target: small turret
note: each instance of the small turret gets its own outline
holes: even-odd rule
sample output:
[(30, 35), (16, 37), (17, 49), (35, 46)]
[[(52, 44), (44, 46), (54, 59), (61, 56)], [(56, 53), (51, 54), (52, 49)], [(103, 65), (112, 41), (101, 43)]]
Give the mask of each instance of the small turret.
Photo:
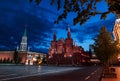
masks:
[(67, 33), (68, 38), (71, 38), (70, 29), (69, 24), (68, 27), (68, 35)]
[(16, 47), (17, 51), (19, 51), (19, 46)]
[(56, 32), (54, 32), (53, 41), (56, 41)]

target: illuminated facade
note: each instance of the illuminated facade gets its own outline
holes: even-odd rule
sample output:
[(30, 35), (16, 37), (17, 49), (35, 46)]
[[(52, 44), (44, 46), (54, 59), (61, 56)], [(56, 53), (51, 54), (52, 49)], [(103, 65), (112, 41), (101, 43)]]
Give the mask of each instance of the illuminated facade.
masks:
[(26, 64), (27, 65), (32, 65), (36, 63), (38, 55), (39, 57), (39, 54), (42, 60), (45, 56), (46, 55), (42, 53), (32, 52), (31, 53), (30, 49), (27, 44), (27, 32), (26, 27), (24, 33), (25, 34), (23, 34), (20, 46), (20, 50), (17, 46), (17, 51), (19, 52), (19, 56), (22, 58), (22, 62)]
[[(114, 40), (117, 41), (118, 41), (118, 45), (120, 48), (120, 19), (116, 19), (115, 24), (113, 30)], [(120, 55), (119, 53), (117, 59), (118, 57), (118, 61), (120, 61)]]
[(89, 62), (90, 58), (90, 55), (84, 51), (82, 47), (77, 45), (75, 41), (74, 43), (73, 40), (71, 37), (70, 28), (68, 28), (67, 37), (66, 39), (62, 38), (61, 38), (57, 40), (56, 39), (56, 32), (54, 32), (53, 39), (51, 42), (51, 43), (48, 54), (49, 54), (48, 57), (48, 64), (79, 64), (87, 62)]
[(114, 39), (116, 42), (117, 40), (120, 45), (120, 19), (116, 19), (116, 20), (113, 31)]

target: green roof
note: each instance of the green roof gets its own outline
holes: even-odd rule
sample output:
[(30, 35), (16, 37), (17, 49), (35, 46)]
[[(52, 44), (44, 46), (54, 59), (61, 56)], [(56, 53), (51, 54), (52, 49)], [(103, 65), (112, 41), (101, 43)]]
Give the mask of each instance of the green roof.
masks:
[(27, 37), (27, 31), (25, 27), (24, 36)]

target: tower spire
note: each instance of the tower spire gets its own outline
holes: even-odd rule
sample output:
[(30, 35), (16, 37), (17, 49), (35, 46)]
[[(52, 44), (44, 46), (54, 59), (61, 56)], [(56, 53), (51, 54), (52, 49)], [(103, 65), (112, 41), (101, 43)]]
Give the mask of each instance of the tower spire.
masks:
[(25, 25), (25, 28), (24, 33), (22, 37), (20, 48), (20, 51), (27, 51), (27, 28), (26, 30), (27, 25)]
[(19, 50), (19, 46), (16, 47), (17, 51)]
[(27, 31), (25, 27), (24, 35), (22, 36), (27, 36)]
[(25, 25), (24, 35), (22, 35), (26, 37), (27, 35), (27, 25)]
[(56, 41), (56, 31), (54, 29), (54, 33), (53, 40)]
[(70, 32), (70, 25), (68, 23), (68, 32)]
[(67, 33), (69, 39), (70, 37), (71, 39), (70, 28), (69, 23), (68, 25), (68, 35)]

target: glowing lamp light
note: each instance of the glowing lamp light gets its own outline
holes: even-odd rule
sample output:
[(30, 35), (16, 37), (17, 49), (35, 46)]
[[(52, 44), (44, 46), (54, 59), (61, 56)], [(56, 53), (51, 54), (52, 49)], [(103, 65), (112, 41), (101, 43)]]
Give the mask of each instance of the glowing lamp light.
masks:
[(28, 65), (28, 61), (27, 59), (25, 64)]
[(72, 55), (69, 55), (69, 57), (72, 57)]
[(38, 62), (39, 66), (42, 62), (42, 60), (41, 60)]
[(37, 61), (37, 59), (35, 58), (33, 58), (33, 61)]
[(117, 58), (120, 59), (120, 56)]
[(120, 56), (118, 56), (118, 61), (120, 61)]

